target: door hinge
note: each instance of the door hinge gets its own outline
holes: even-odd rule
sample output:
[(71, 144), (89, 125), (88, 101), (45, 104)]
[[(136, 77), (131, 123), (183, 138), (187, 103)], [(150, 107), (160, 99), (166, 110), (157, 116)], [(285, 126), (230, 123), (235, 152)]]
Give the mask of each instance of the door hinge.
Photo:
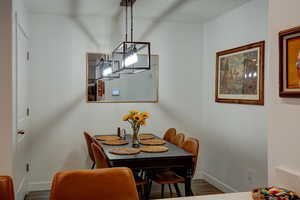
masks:
[(27, 52), (27, 60), (28, 62), (30, 58), (30, 54), (28, 50)]
[(30, 171), (30, 167), (28, 162), (26, 165), (26, 172), (29, 172)]
[(26, 114), (29, 118), (30, 114), (30, 109), (28, 107), (26, 110)]

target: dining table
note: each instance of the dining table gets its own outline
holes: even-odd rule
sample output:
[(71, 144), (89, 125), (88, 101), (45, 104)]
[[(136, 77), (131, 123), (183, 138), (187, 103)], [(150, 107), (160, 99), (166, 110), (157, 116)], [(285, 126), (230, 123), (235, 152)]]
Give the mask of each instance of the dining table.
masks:
[[(168, 151), (164, 152), (156, 153), (151, 153), (141, 152), (137, 154), (133, 155), (118, 155), (110, 153), (110, 150), (119, 147), (123, 147), (132, 148), (132, 135), (126, 135), (124, 139), (128, 141), (128, 144), (118, 146), (104, 145), (101, 141), (97, 140), (98, 144), (102, 146), (106, 157), (111, 167), (127, 167), (133, 170), (143, 170), (147, 173), (151, 173), (157, 169), (166, 169), (175, 168), (180, 170), (181, 174), (185, 180), (185, 196), (191, 196), (191, 183), (194, 169), (193, 158), (195, 157), (192, 153), (188, 152), (181, 148), (167, 141), (166, 140), (164, 146), (168, 147)], [(154, 134), (153, 135), (155, 139), (162, 139)], [(148, 199), (150, 190), (149, 190), (146, 196)], [(95, 135), (96, 140), (99, 135)], [(150, 180), (145, 180), (148, 182)]]

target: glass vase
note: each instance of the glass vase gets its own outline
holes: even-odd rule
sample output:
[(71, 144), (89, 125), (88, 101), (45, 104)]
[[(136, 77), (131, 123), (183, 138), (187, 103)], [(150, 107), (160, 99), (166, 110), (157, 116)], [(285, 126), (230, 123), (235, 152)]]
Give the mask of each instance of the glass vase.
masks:
[(132, 143), (132, 147), (135, 148), (139, 148), (140, 144), (139, 145), (139, 140), (138, 136), (139, 132), (138, 130), (133, 129)]

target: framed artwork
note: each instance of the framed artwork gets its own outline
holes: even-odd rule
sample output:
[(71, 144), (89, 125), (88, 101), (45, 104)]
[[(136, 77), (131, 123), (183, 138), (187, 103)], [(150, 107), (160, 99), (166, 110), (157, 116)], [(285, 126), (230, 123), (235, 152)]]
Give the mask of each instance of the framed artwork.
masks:
[(264, 105), (264, 57), (265, 41), (260, 42), (251, 44), (237, 48), (232, 49), (220, 52), (217, 53), (216, 72), (215, 101), (222, 103), (248, 104), (259, 105)]
[(279, 50), (280, 66), (279, 75), (280, 85), (280, 89), (279, 93), (281, 97), (293, 97), (295, 98), (300, 97), (300, 26), (292, 29), (286, 30), (279, 33)]

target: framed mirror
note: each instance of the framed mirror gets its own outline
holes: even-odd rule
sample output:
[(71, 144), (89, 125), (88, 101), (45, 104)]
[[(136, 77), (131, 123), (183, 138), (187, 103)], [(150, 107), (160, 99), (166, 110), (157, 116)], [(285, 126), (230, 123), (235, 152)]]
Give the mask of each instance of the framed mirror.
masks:
[[(158, 94), (159, 80), (159, 55), (151, 55), (151, 68), (150, 70), (126, 72), (125, 73), (119, 72), (113, 73), (120, 68), (120, 62), (111, 60), (109, 55), (102, 53), (87, 53), (86, 57), (87, 79), (86, 83), (87, 85), (86, 97), (88, 103), (157, 103), (159, 98)], [(140, 61), (148, 58), (148, 56), (138, 55)]]

